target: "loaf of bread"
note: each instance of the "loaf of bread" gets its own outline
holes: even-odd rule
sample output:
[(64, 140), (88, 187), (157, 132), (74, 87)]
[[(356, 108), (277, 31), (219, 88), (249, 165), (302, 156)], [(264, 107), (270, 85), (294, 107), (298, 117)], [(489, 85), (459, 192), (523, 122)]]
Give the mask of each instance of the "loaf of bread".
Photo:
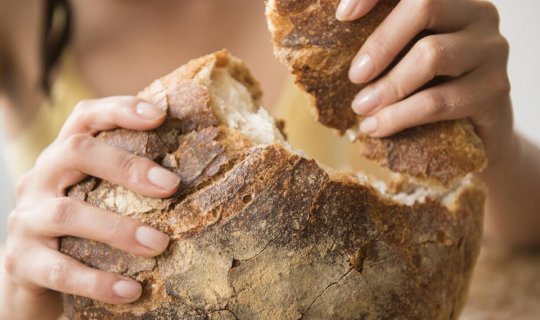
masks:
[(242, 62), (223, 51), (193, 61), (145, 88), (138, 96), (167, 110), (167, 122), (155, 131), (141, 132), (119, 129), (101, 133), (97, 139), (157, 162), (181, 177), (181, 188), (172, 198), (162, 200), (143, 197), (110, 182), (91, 177), (70, 189), (69, 195), (101, 208), (142, 221), (168, 234), (172, 240), (165, 254), (155, 258), (136, 257), (98, 242), (71, 237), (61, 239), (61, 251), (91, 267), (128, 276), (143, 284), (143, 296), (131, 305), (109, 305), (78, 296), (64, 295), (65, 314), (68, 319), (211, 319), (215, 320), (366, 319), (456, 319), (464, 302), (471, 272), (479, 250), (484, 194), (471, 175), (466, 176), (451, 188), (431, 188), (415, 183), (405, 183), (397, 193), (380, 181), (372, 181), (360, 173), (348, 174), (325, 168), (290, 148), (272, 119), (260, 105), (261, 90)]
[(448, 186), (458, 181), (470, 172), (483, 170), (487, 163), (484, 149), (471, 124), (466, 120), (436, 123), (407, 130), (386, 139), (373, 139), (359, 134), (358, 125), (361, 117), (355, 115), (351, 107), (355, 95), (362, 89), (362, 85), (353, 84), (348, 77), (348, 71), (352, 60), (365, 41), (396, 5), (400, 0), (380, 0), (373, 10), (366, 16), (353, 22), (340, 22), (334, 17), (339, 0), (268, 0), (267, 7), (268, 26), (272, 34), (276, 57), (289, 67), (296, 78), (296, 84), (309, 94), (311, 102), (318, 115), (318, 121), (327, 126), (336, 129), (342, 134), (347, 133), (350, 138), (359, 141), (365, 156), (392, 170)]

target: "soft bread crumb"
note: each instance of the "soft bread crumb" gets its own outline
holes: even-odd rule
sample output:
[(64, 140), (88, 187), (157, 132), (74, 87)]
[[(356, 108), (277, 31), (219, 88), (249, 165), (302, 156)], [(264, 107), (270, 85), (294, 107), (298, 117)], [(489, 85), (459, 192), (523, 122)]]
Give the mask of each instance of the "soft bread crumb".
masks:
[(232, 77), (230, 73), (224, 68), (218, 68), (214, 70), (210, 87), (215, 109), (221, 119), (231, 128), (239, 130), (251, 140), (255, 145), (267, 145), (276, 142), (284, 142), (285, 140), (267, 110), (260, 106), (255, 105), (250, 93), (247, 88), (238, 81)]

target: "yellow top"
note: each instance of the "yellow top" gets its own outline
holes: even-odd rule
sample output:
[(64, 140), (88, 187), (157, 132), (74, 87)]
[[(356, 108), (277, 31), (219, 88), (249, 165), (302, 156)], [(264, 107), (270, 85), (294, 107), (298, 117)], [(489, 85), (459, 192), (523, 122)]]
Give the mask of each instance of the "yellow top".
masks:
[[(4, 152), (11, 169), (13, 181), (17, 181), (21, 174), (32, 168), (37, 157), (55, 138), (78, 101), (92, 97), (91, 91), (85, 86), (84, 82), (80, 77), (80, 73), (72, 55), (68, 52), (63, 57), (59, 75), (51, 88), (51, 98), (42, 105), (21, 133), (6, 143)], [(294, 148), (304, 150), (306, 154), (331, 167), (342, 169), (350, 169), (353, 164), (362, 158), (354, 153), (357, 148), (351, 148), (351, 143), (344, 138), (340, 138), (330, 129), (324, 127), (315, 121), (315, 117), (309, 109), (307, 97), (293, 83), (292, 79), (288, 79), (284, 85), (276, 106), (272, 109), (276, 117), (286, 121), (286, 131), (289, 141)]]
[(52, 86), (50, 98), (41, 105), (22, 131), (14, 137), (5, 142), (3, 153), (9, 166), (12, 177), (12, 181), (17, 181), (21, 174), (29, 170), (34, 166), (35, 161), (41, 152), (55, 139), (63, 125), (78, 101), (90, 98), (92, 95), (88, 89), (84, 86), (84, 82), (80, 79), (78, 70), (71, 54), (65, 54), (60, 67), (61, 72)]

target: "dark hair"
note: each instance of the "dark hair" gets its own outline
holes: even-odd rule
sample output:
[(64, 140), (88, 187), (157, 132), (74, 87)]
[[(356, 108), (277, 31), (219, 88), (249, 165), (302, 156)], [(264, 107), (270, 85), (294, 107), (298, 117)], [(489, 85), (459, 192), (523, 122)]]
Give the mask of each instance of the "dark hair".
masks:
[(42, 62), (41, 87), (49, 95), (51, 86), (51, 72), (58, 62), (62, 54), (70, 39), (72, 26), (72, 12), (68, 0), (46, 0), (44, 15), (44, 25), (42, 39), (41, 56)]

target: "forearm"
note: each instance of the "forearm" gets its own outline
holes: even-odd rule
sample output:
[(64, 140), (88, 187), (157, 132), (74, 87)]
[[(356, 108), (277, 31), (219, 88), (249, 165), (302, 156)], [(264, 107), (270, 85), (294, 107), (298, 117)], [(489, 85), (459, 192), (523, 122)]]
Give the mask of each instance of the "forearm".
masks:
[(0, 248), (0, 319), (21, 320), (53, 320), (58, 318), (62, 312), (58, 294), (51, 291), (45, 291), (39, 294), (29, 291), (16, 284), (9, 276), (6, 272), (4, 266), (4, 249), (2, 245)]
[(485, 232), (487, 240), (502, 242), (518, 246), (540, 245), (540, 148), (519, 135), (515, 134), (511, 149), (507, 153), (506, 160), (499, 163), (487, 171), (483, 178), (488, 188), (488, 194), (486, 210), (486, 227)]

